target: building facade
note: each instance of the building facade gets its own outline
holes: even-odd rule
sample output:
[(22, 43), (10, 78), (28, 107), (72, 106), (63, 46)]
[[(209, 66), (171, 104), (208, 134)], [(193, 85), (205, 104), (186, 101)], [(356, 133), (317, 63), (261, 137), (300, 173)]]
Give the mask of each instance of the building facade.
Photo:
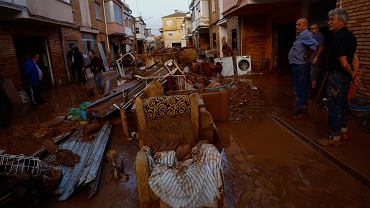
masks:
[(172, 14), (162, 17), (162, 28), (163, 32), (164, 44), (167, 47), (185, 47), (186, 45), (186, 41), (184, 38), (183, 24), (186, 14), (186, 13), (175, 10), (176, 11)]
[(22, 72), (24, 62), (33, 54), (36, 53), (40, 55), (39, 65), (43, 73), (43, 87), (48, 87), (57, 85), (61, 85), (68, 82), (68, 72), (63, 54), (64, 48), (63, 49), (62, 28), (67, 27), (71, 28), (75, 27), (73, 19), (72, 6), (70, 1), (51, 0), (47, 1), (37, 0), (0, 0), (0, 33), (0, 73), (3, 78), (11, 80), (18, 91), (26, 88), (26, 82), (23, 77)]
[(137, 54), (145, 54), (147, 51), (147, 45), (145, 33), (146, 24), (141, 16), (137, 17), (135, 17), (135, 24), (136, 42), (136, 50)]
[(205, 55), (205, 51), (210, 50), (210, 32), (209, 1), (207, 0), (192, 0), (189, 8), (191, 12), (192, 16), (192, 27), (193, 41), (194, 47), (198, 53), (198, 54), (203, 55)]

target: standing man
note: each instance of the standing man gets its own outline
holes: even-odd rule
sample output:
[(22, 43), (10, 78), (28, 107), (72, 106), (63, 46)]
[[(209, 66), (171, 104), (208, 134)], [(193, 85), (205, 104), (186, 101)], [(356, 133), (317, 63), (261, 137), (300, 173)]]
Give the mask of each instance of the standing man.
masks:
[(25, 63), (23, 71), (24, 76), (26, 79), (27, 83), (30, 87), (29, 92), (30, 90), (30, 95), (31, 99), (34, 104), (40, 104), (45, 102), (41, 94), (41, 86), (42, 72), (38, 66), (37, 63), (39, 60), (39, 55), (37, 54), (33, 54), (30, 59), (28, 59)]
[(89, 50), (89, 57), (91, 61), (90, 62), (85, 68), (89, 68), (90, 67), (92, 73), (93, 73), (96, 86), (98, 90), (98, 93), (101, 94), (103, 93), (102, 77), (103, 63), (101, 59), (97, 56), (95, 55), (95, 51), (93, 50)]
[(322, 67), (323, 61), (323, 52), (325, 44), (325, 38), (324, 36), (319, 30), (318, 24), (312, 24), (310, 28), (311, 33), (313, 34), (313, 38), (318, 42), (318, 47), (317, 51), (315, 51), (311, 57), (311, 71), (310, 75), (311, 79), (311, 85), (313, 96), (314, 97), (316, 97), (322, 78), (323, 74), (323, 65)]
[(296, 111), (291, 114), (292, 118), (296, 120), (301, 119), (307, 115), (307, 100), (309, 77), (309, 59), (314, 51), (316, 51), (318, 45), (312, 34), (308, 30), (308, 20), (305, 18), (301, 18), (296, 21), (296, 29), (297, 35), (292, 47), (288, 55), (288, 59), (293, 73), (294, 91), (295, 99)]
[(72, 53), (73, 61), (71, 65), (72, 71), (75, 71), (77, 74), (77, 80), (79, 84), (81, 83), (85, 83), (85, 78), (84, 74), (82, 70), (84, 65), (83, 56), (81, 52), (79, 50), (78, 46), (75, 46), (73, 49), (73, 55)]
[(334, 32), (334, 36), (328, 51), (328, 54), (326, 63), (328, 70), (328, 84), (327, 88), (328, 100), (328, 136), (318, 141), (320, 145), (333, 145), (340, 144), (342, 139), (347, 139), (347, 102), (346, 98), (349, 86), (351, 82), (356, 86), (360, 86), (360, 80), (357, 72), (359, 72), (359, 60), (356, 54), (357, 41), (354, 35), (347, 29), (346, 25), (348, 21), (348, 15), (345, 9), (337, 8), (330, 11), (328, 15), (329, 17), (329, 30)]

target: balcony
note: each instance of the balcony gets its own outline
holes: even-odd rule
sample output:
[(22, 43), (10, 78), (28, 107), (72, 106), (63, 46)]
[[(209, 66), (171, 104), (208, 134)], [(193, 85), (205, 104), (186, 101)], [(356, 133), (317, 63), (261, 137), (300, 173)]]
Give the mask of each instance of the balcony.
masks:
[(209, 27), (209, 23), (210, 23), (209, 17), (201, 17), (199, 18), (192, 23), (193, 32), (194, 31), (198, 30), (202, 28), (207, 28)]
[(31, 15), (34, 16), (44, 17), (45, 18), (62, 22), (73, 23), (73, 20), (72, 7), (70, 3), (66, 3), (69, 1), (53, 0), (27, 0), (27, 3), (28, 9)]
[(136, 33), (136, 39), (139, 40), (145, 40), (146, 39), (145, 35), (140, 33)]
[(124, 35), (124, 26), (120, 24), (113, 22), (109, 22), (111, 23), (107, 23), (107, 27), (108, 35)]
[(0, 8), (1, 18), (5, 14), (1, 11), (7, 11), (7, 14), (4, 20), (29, 19), (39, 21), (48, 22), (54, 24), (70, 26), (74, 23), (73, 20), (72, 7), (69, 0), (15, 0), (0, 0)]

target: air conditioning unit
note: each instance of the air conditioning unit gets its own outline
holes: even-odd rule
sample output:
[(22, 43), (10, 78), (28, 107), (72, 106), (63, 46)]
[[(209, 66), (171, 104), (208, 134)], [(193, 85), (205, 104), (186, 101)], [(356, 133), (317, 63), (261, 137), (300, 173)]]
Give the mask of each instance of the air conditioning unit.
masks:
[(214, 63), (217, 65), (221, 65), (222, 67), (221, 75), (223, 75), (225, 77), (234, 75), (233, 62), (232, 57), (224, 57), (222, 58), (216, 58), (214, 59)]
[(250, 74), (252, 72), (251, 69), (251, 57), (249, 56), (237, 56), (236, 58), (237, 66), (237, 70), (238, 76), (243, 75)]

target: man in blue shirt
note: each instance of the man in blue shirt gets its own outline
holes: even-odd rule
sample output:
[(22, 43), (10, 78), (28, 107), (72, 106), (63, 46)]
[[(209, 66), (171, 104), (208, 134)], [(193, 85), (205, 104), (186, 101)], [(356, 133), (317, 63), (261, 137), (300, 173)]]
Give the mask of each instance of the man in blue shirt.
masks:
[(45, 102), (41, 95), (41, 86), (40, 82), (42, 74), (42, 73), (40, 69), (37, 65), (38, 60), (39, 62), (39, 55), (37, 54), (33, 54), (25, 63), (24, 65), (23, 74), (26, 79), (27, 83), (30, 87), (30, 95), (31, 99), (34, 104), (40, 104)]
[(288, 59), (292, 70), (294, 86), (294, 90), (296, 110), (292, 115), (292, 118), (296, 120), (301, 119), (307, 115), (307, 99), (309, 79), (310, 70), (309, 67), (309, 58), (313, 52), (317, 50), (318, 43), (313, 37), (312, 33), (308, 29), (308, 20), (305, 18), (301, 18), (296, 21), (296, 29), (297, 35), (292, 47), (288, 55)]

